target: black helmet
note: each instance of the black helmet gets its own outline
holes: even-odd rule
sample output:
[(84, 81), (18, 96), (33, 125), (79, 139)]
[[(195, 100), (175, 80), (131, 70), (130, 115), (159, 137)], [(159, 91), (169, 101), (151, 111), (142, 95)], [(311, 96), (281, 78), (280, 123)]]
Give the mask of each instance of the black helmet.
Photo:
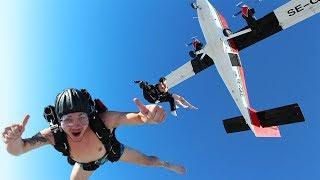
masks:
[(166, 81), (166, 78), (165, 77), (161, 77), (159, 80), (159, 82), (164, 83), (162, 82)]
[(85, 96), (80, 90), (72, 88), (67, 88), (69, 89), (65, 89), (64, 91), (57, 95), (55, 103), (55, 111), (59, 119), (64, 115), (75, 112), (81, 112), (90, 113), (91, 107), (89, 103), (88, 97)]

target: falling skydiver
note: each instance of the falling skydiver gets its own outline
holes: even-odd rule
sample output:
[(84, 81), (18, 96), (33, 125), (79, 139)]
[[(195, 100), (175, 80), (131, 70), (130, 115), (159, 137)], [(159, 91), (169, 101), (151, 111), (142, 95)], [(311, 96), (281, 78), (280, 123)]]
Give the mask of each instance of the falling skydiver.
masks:
[(244, 4), (243, 6), (242, 4), (241, 10), (242, 11), (240, 11), (243, 18), (247, 23), (250, 28), (254, 31), (259, 31), (259, 26), (258, 26), (256, 17), (254, 16), (255, 12), (255, 9), (250, 7), (249, 6)]
[(138, 106), (139, 112), (125, 112), (109, 111), (107, 107), (98, 99), (93, 99), (85, 89), (80, 90), (72, 88), (68, 88), (56, 96), (55, 106), (49, 105), (44, 110), (44, 117), (48, 122), (50, 127), (46, 128), (42, 130), (31, 138), (23, 138), (21, 137), (29, 120), (30, 115), (26, 115), (22, 122), (5, 127), (2, 131), (2, 141), (4, 142), (6, 150), (11, 154), (17, 156), (45, 145), (51, 145), (64, 156), (66, 156), (69, 164), (74, 165), (70, 176), (70, 180), (78, 180), (80, 179), (87, 180), (99, 167), (108, 162), (115, 162), (120, 161), (153, 167), (161, 167), (182, 174), (186, 171), (184, 167), (180, 165), (176, 165), (162, 160), (155, 156), (149, 156), (122, 143), (117, 140), (115, 132), (118, 126), (127, 125), (138, 125), (150, 123), (155, 124), (163, 122), (166, 116), (163, 108), (156, 104), (145, 105), (135, 98), (134, 103)]
[(162, 77), (161, 79), (160, 77), (158, 84), (152, 85), (145, 81), (133, 81), (138, 84), (139, 84), (139, 86), (143, 91), (143, 95), (146, 100), (150, 103), (157, 103), (155, 104), (162, 102), (169, 102), (170, 106), (171, 113), (173, 116), (177, 116), (176, 110), (178, 106), (176, 105), (180, 105), (184, 108), (194, 109), (198, 109), (183, 98), (183, 97), (176, 94), (171, 94), (168, 90), (168, 86), (166, 80), (166, 78)]

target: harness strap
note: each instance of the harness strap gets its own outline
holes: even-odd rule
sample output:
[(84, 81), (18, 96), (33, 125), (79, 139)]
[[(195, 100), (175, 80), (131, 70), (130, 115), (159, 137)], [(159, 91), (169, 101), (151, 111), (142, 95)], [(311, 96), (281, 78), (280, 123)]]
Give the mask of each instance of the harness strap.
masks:
[(69, 156), (69, 146), (67, 142), (67, 138), (66, 135), (61, 128), (60, 124), (57, 118), (54, 107), (50, 105), (50, 106), (45, 107), (44, 114), (43, 114), (45, 119), (49, 122), (50, 128), (51, 131), (54, 137), (55, 144), (54, 147), (57, 151), (62, 152), (63, 155), (65, 156)]
[(112, 140), (114, 129), (112, 132), (110, 129), (106, 128), (104, 123), (100, 118), (95, 115), (91, 116), (91, 121), (90, 119), (89, 124), (91, 128), (95, 133), (99, 139), (103, 144), (105, 146), (106, 150), (109, 150), (111, 145), (111, 138)]

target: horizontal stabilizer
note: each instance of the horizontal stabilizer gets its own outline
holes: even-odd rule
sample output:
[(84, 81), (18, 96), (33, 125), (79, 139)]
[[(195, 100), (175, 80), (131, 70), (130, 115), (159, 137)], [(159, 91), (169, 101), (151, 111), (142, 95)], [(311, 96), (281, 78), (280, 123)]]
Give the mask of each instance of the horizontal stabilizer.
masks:
[(298, 104), (291, 104), (293, 105), (289, 105), (277, 108), (264, 111), (257, 112), (258, 119), (260, 120), (260, 123), (262, 127), (266, 127), (282, 125), (296, 123), (305, 121), (304, 117)]
[(232, 118), (224, 120), (223, 121), (224, 127), (227, 133), (232, 133), (244, 131), (250, 130), (250, 128), (246, 123), (245, 118), (244, 120), (243, 116), (239, 116), (239, 117)]
[[(305, 121), (304, 117), (298, 104), (293, 104), (289, 105), (272, 109), (258, 112), (256, 112), (260, 125), (264, 128), (281, 125), (296, 123)], [(247, 125), (245, 120), (242, 116), (241, 116), (233, 118), (227, 119), (223, 121), (224, 127), (227, 133), (232, 133), (250, 130), (249, 126)]]

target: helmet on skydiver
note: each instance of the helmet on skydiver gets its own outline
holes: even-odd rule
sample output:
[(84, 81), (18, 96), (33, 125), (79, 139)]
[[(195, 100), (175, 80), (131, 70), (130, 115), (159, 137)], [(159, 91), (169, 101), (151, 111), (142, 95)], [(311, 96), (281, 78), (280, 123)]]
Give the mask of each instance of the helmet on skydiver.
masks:
[(61, 120), (61, 117), (69, 113), (78, 112), (84, 112), (88, 114), (91, 112), (91, 108), (90, 103), (88, 98), (84, 92), (86, 90), (80, 90), (73, 88), (70, 88), (66, 89), (57, 95), (55, 102), (55, 111), (59, 120)]
[(164, 83), (162, 82), (166, 81), (166, 78), (165, 77), (161, 77), (159, 80), (159, 82)]

